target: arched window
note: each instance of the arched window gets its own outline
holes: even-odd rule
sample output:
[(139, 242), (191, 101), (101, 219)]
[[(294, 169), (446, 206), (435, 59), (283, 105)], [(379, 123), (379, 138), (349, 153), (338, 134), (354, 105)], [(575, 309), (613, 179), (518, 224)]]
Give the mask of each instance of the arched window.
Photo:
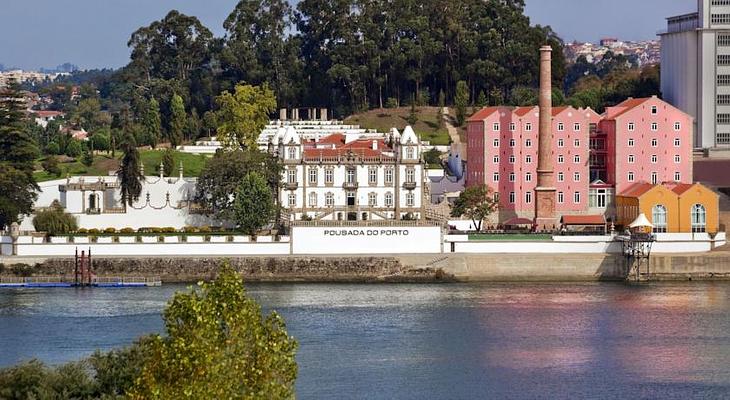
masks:
[(661, 205), (654, 205), (652, 212), (652, 222), (654, 226), (654, 233), (667, 233), (667, 210), (665, 206)]
[(288, 158), (291, 159), (296, 159), (297, 157), (297, 148), (292, 146), (288, 148)]
[(406, 158), (409, 159), (414, 159), (414, 151), (413, 147), (409, 146), (406, 149)]
[(706, 232), (706, 210), (704, 206), (700, 204), (695, 204), (691, 210), (691, 225), (693, 233)]

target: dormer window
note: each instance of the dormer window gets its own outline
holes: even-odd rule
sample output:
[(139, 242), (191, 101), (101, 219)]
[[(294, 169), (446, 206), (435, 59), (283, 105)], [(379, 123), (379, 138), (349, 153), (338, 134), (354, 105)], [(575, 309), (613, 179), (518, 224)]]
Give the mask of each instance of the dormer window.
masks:
[(407, 147), (406, 150), (406, 158), (409, 159), (414, 159), (415, 157), (415, 152), (413, 148), (414, 147)]
[(297, 151), (296, 147), (289, 147), (288, 152), (288, 158), (291, 159), (296, 159), (297, 157)]

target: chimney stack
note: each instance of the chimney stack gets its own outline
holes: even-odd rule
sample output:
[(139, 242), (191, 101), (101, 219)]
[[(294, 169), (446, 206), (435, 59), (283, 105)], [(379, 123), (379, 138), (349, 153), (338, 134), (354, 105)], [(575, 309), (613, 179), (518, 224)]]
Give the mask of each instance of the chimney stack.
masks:
[(552, 129), (552, 87), (551, 58), (552, 48), (547, 45), (540, 48), (540, 73), (539, 106), (538, 161), (536, 194), (535, 199), (535, 224), (537, 229), (541, 231), (554, 230), (557, 222), (555, 214), (556, 192), (554, 185), (554, 169), (552, 155), (553, 138)]

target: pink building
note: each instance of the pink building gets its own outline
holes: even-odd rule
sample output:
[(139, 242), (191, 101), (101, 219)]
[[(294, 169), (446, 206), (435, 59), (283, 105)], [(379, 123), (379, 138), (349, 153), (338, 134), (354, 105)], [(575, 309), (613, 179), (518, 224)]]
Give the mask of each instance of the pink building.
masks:
[[(468, 157), (467, 186), (485, 184), (498, 193), (500, 203), (499, 222), (504, 222), (517, 217), (530, 219), (534, 217), (535, 191), (537, 180), (538, 133), (539, 115), (538, 107), (486, 107), (467, 120), (467, 151)], [(589, 109), (583, 110), (570, 107), (554, 107), (552, 113), (552, 128), (553, 132), (552, 151), (557, 193), (556, 211), (560, 214), (572, 214), (585, 212), (588, 208), (589, 162), (589, 136), (590, 124), (598, 119), (598, 114)]]
[[(600, 115), (590, 109), (576, 109), (572, 107), (554, 107), (552, 118), (552, 150), (557, 196), (556, 209), (558, 216), (572, 214), (602, 214), (611, 219), (615, 218), (614, 197), (636, 182), (662, 183), (667, 182), (692, 183), (692, 118), (657, 97), (639, 99), (629, 99)], [(486, 184), (499, 195), (500, 207), (498, 221), (502, 223), (515, 217), (528, 218), (534, 217), (534, 202), (537, 172), (537, 147), (539, 111), (537, 107), (486, 107), (467, 120), (467, 144), (468, 164), (466, 176), (467, 186)]]

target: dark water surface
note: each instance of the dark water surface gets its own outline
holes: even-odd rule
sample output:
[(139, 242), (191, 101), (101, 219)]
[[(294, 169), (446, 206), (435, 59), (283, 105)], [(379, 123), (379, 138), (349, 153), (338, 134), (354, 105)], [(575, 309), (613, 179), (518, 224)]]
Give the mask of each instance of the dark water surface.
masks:
[[(730, 284), (716, 283), (633, 285), (616, 284), (432, 285), (343, 285), (313, 284), (249, 285), (249, 292), (269, 310), (275, 309), (285, 316), (290, 333), (300, 341), (298, 397), (305, 399), (481, 399), (485, 398), (536, 399), (730, 399)], [(78, 359), (98, 348), (107, 349), (128, 344), (137, 336), (162, 330), (160, 312), (173, 292), (186, 287), (169, 285), (160, 288), (138, 289), (0, 289), (0, 367), (35, 357), (52, 364)]]

